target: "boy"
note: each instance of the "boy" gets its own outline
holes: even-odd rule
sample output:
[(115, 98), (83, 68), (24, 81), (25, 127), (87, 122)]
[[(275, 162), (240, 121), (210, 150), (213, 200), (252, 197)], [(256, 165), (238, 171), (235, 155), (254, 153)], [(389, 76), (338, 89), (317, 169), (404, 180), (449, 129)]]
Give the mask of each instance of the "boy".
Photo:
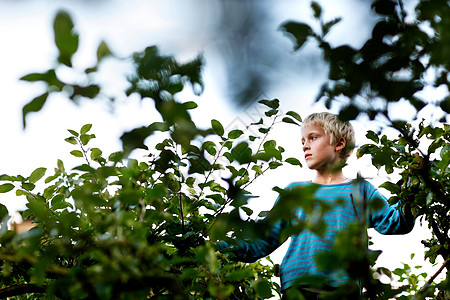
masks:
[[(364, 180), (349, 180), (343, 175), (342, 168), (352, 152), (355, 139), (353, 127), (349, 122), (343, 122), (339, 120), (338, 116), (330, 113), (315, 113), (310, 115), (303, 121), (301, 133), (304, 156), (308, 167), (316, 172), (315, 178), (311, 181), (291, 183), (286, 189), (291, 190), (297, 187), (317, 186), (313, 198), (332, 205), (332, 209), (323, 213), (322, 220), (327, 224), (324, 235), (318, 235), (306, 228), (291, 237), (291, 242), (280, 268), (281, 289), (284, 294), (290, 289), (296, 288), (304, 295), (308, 295), (308, 299), (319, 299), (321, 294), (326, 290), (334, 289), (348, 281), (347, 276), (343, 273), (320, 270), (316, 265), (315, 259), (318, 254), (332, 249), (338, 233), (362, 217), (367, 218), (368, 226), (374, 228), (382, 234), (404, 234), (410, 232), (414, 225), (414, 219), (409, 212), (406, 216), (394, 206), (389, 206), (386, 200), (373, 185)], [(282, 231), (287, 225), (283, 220), (276, 221), (264, 237), (255, 241), (238, 241), (232, 246), (237, 260), (251, 262), (270, 254), (285, 241), (281, 239)], [(302, 286), (302, 278), (313, 278), (317, 276), (328, 278), (325, 287), (320, 290), (314, 290), (306, 280)], [(295, 210), (295, 219), (292, 223), (299, 223), (308, 221), (308, 215), (300, 208)], [(232, 247), (225, 242), (221, 241), (217, 244), (220, 249)], [(370, 209), (373, 200), (377, 200), (377, 209)], [(338, 199), (343, 204), (336, 205)]]

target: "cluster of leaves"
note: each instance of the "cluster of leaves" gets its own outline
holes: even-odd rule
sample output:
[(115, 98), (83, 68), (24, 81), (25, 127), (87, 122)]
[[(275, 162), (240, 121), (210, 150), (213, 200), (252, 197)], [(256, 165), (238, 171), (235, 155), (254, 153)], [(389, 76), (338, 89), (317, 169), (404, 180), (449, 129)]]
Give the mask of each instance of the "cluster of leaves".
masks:
[[(268, 136), (277, 123), (298, 124), (302, 121), (296, 112), (280, 113), (278, 99), (259, 101), (267, 110), (261, 120), (241, 129), (226, 130), (219, 120), (212, 120), (210, 128), (198, 129), (189, 112), (198, 106), (194, 101), (182, 102), (176, 97), (189, 83), (197, 95), (204, 89), (201, 77), (202, 57), (181, 65), (173, 57), (161, 56), (155, 46), (133, 55), (136, 72), (129, 79), (126, 95), (136, 94), (144, 101), (153, 101), (162, 121), (128, 131), (122, 135), (123, 150), (106, 156), (100, 148), (91, 147), (91, 125), (85, 125), (78, 131), (70, 130), (67, 142), (77, 147), (70, 153), (84, 162), (69, 171), (59, 159), (53, 174), (45, 178), (45, 189), (39, 193), (36, 183), (45, 176), (46, 168), (38, 168), (27, 177), (1, 175), (0, 193), (15, 191), (17, 196), (27, 196), (28, 204), (23, 216), (34, 219), (35, 227), (24, 235), (7, 230), (8, 211), (1, 206), (0, 250), (2, 297), (30, 294), (29, 298), (54, 297), (75, 299), (82, 298), (167, 298), (220, 299), (269, 298), (280, 292), (278, 284), (273, 281), (274, 269), (263, 263), (247, 264), (232, 262), (228, 253), (218, 253), (213, 241), (219, 238), (247, 238), (255, 235), (259, 225), (249, 218), (254, 212), (246, 205), (251, 195), (245, 189), (267, 171), (275, 169), (285, 163), (301, 166), (297, 158), (283, 158), (284, 149)], [(439, 284), (433, 284), (433, 276), (422, 289), (411, 279), (409, 285), (396, 290), (376, 280), (381, 274), (392, 276), (388, 269), (371, 269), (378, 255), (368, 250), (364, 219), (339, 235), (334, 252), (318, 258), (318, 266), (328, 269), (345, 267), (350, 277), (361, 282), (366, 291), (362, 297), (379, 298), (394, 296), (403, 291), (422, 297), (449, 290), (449, 242), (448, 197), (449, 127), (445, 124), (422, 123), (416, 128), (406, 122), (390, 119), (390, 103), (406, 100), (419, 112), (429, 103), (418, 95), (426, 85), (449, 87), (448, 77), (449, 61), (447, 55), (450, 37), (447, 30), (449, 6), (445, 0), (430, 1), (420, 0), (416, 9), (417, 19), (407, 23), (401, 1), (374, 0), (371, 7), (381, 17), (367, 42), (359, 50), (347, 45), (334, 47), (324, 39), (340, 19), (324, 22), (320, 5), (312, 1), (314, 16), (320, 24), (321, 33), (314, 32), (308, 24), (290, 21), (283, 24), (282, 29), (293, 37), (297, 51), (310, 39), (316, 40), (329, 66), (329, 82), (324, 85), (317, 99), (329, 106), (336, 99), (344, 97), (348, 100), (340, 115), (346, 121), (364, 113), (372, 119), (382, 115), (400, 134), (395, 140), (371, 131), (366, 136), (375, 143), (363, 146), (357, 155), (371, 155), (375, 166), (388, 172), (398, 171), (402, 179), (398, 184), (384, 183), (384, 187), (393, 193), (392, 202), (411, 209), (428, 222), (434, 236), (424, 243), (427, 248), (426, 257), (433, 263), (438, 255), (444, 258), (442, 269), (447, 268), (447, 278)], [(102, 86), (92, 81), (105, 57), (115, 57), (104, 42), (98, 46), (96, 65), (82, 71), (83, 81), (67, 83), (58, 77), (58, 68), (76, 69), (71, 62), (78, 49), (78, 35), (68, 14), (60, 11), (54, 21), (55, 42), (59, 52), (56, 66), (48, 71), (26, 75), (21, 80), (45, 83), (46, 90), (23, 108), (24, 127), (27, 113), (39, 111), (52, 93), (59, 93), (73, 101), (102, 97)], [(300, 224), (285, 236), (301, 230), (306, 226), (319, 235), (326, 229), (318, 217), (316, 223)], [(310, 190), (303, 198), (304, 210), (319, 206), (322, 213), (329, 209), (314, 200)], [(329, 297), (341, 299), (355, 290), (356, 286), (345, 286)], [(287, 211), (281, 205), (274, 208), (267, 218), (283, 219)], [(148, 156), (141, 161), (130, 158), (130, 153), (138, 148), (148, 151)], [(432, 103), (445, 114), (449, 112), (448, 97)], [(156, 133), (162, 137), (151, 152), (146, 145), (147, 139)], [(402, 278), (412, 278), (405, 267), (393, 273)], [(421, 150), (425, 137), (432, 142), (426, 151)], [(431, 73), (434, 78), (431, 83), (425, 80)], [(282, 196), (289, 192), (276, 189)], [(242, 226), (243, 216), (248, 221)], [(290, 198), (297, 199), (295, 192)]]
[[(102, 41), (99, 45), (96, 53), (97, 61), (95, 65), (80, 71), (76, 70), (72, 64), (72, 60), (78, 49), (79, 37), (74, 28), (74, 25), (68, 13), (64, 11), (60, 11), (56, 16), (53, 23), (55, 44), (58, 50), (57, 66), (41, 73), (33, 73), (23, 76), (21, 80), (29, 82), (42, 82), (46, 87), (44, 93), (36, 97), (23, 107), (23, 126), (26, 127), (26, 116), (31, 112), (37, 112), (41, 110), (50, 96), (56, 94), (60, 94), (76, 103), (81, 99), (93, 99), (101, 94), (101, 88), (98, 83), (93, 83), (93, 78), (101, 63), (104, 59), (111, 56), (112, 54), (106, 43)], [(58, 75), (58, 71), (63, 68), (69, 68), (76, 74), (77, 82), (64, 82)]]
[[(380, 132), (368, 132), (367, 137), (375, 143), (362, 146), (357, 156), (371, 155), (373, 164), (379, 169), (383, 167), (387, 173), (398, 172), (402, 179), (396, 183), (387, 182), (382, 185), (394, 195), (389, 200), (411, 210), (428, 222), (433, 234), (431, 239), (423, 242), (427, 249), (424, 257), (433, 263), (438, 255), (444, 259), (443, 269), (447, 269), (446, 279), (439, 284), (432, 286), (432, 278), (421, 290), (415, 285), (416, 298), (434, 294), (435, 289), (442, 291), (449, 291), (449, 210), (449, 128), (445, 117), (450, 111), (448, 95), (432, 104), (420, 96), (421, 91), (426, 87), (450, 89), (448, 78), (449, 58), (444, 54), (449, 48), (448, 17), (450, 7), (447, 1), (435, 1), (421, 0), (416, 7), (416, 18), (410, 22), (406, 21), (406, 14), (401, 1), (385, 0), (374, 0), (371, 6), (373, 10), (380, 18), (374, 27), (371, 36), (359, 50), (347, 45), (333, 46), (325, 39), (331, 28), (339, 22), (339, 18), (325, 23), (322, 18), (322, 9), (318, 3), (312, 2), (312, 7), (316, 20), (320, 23), (321, 33), (316, 33), (308, 24), (292, 21), (283, 24), (282, 28), (294, 41), (296, 51), (310, 39), (315, 40), (322, 51), (324, 59), (329, 65), (328, 82), (324, 84), (317, 98), (329, 106), (335, 101), (346, 99), (347, 104), (340, 109), (340, 117), (344, 120), (352, 120), (363, 114), (372, 119), (378, 116), (387, 121), (387, 126), (395, 129), (399, 134), (398, 138), (391, 139), (384, 135), (380, 138)], [(416, 111), (415, 119), (408, 122), (391, 119), (390, 104), (405, 99)], [(413, 122), (425, 106), (434, 106), (437, 114), (443, 116), (438, 120), (423, 121), (417, 126), (413, 126)]]
[[(351, 120), (355, 119), (360, 114), (366, 114), (373, 120), (378, 114), (388, 116), (389, 103), (397, 102), (405, 98), (418, 112), (429, 103), (425, 99), (421, 99), (418, 94), (425, 86), (429, 85), (424, 76), (427, 72), (434, 74), (434, 79), (430, 84), (436, 87), (445, 86), (450, 90), (450, 84), (448, 80), (448, 57), (443, 55), (448, 47), (449, 34), (445, 28), (448, 21), (446, 17), (450, 9), (447, 1), (420, 1), (416, 9), (417, 19), (413, 22), (405, 21), (406, 15), (401, 1), (385, 0), (374, 0), (371, 8), (380, 16), (380, 20), (375, 24), (371, 36), (359, 50), (347, 45), (341, 45), (333, 48), (325, 39), (331, 28), (341, 21), (340, 17), (326, 23), (322, 19), (322, 9), (318, 3), (312, 2), (314, 16), (319, 22), (321, 26), (321, 33), (314, 32), (310, 26), (304, 23), (292, 21), (284, 23), (281, 28), (294, 39), (295, 49), (299, 49), (310, 39), (315, 39), (323, 53), (324, 61), (329, 64), (328, 82), (324, 84), (316, 100), (322, 100), (328, 106), (339, 97), (344, 97), (350, 100), (349, 104), (341, 110), (342, 119)], [(440, 106), (443, 111), (449, 112), (449, 99), (446, 97), (433, 104)]]
[[(273, 265), (260, 263), (247, 264), (230, 261), (229, 254), (217, 252), (215, 240), (248, 232), (250, 227), (241, 225), (241, 212), (250, 216), (254, 212), (246, 206), (249, 194), (245, 189), (259, 176), (286, 163), (301, 166), (297, 158), (283, 158), (284, 149), (273, 140), (268, 139), (273, 127), (279, 123), (300, 125), (301, 119), (296, 112), (280, 113), (278, 99), (259, 101), (267, 110), (261, 120), (241, 129), (226, 130), (219, 120), (212, 120), (210, 129), (198, 129), (188, 111), (197, 107), (196, 102), (179, 102), (175, 97), (189, 82), (198, 93), (202, 87), (200, 72), (202, 63), (200, 57), (186, 64), (179, 64), (174, 58), (159, 55), (157, 47), (150, 47), (133, 56), (136, 72), (129, 80), (130, 84), (127, 95), (136, 94), (144, 101), (152, 100), (163, 121), (123, 133), (123, 151), (105, 155), (101, 149), (90, 145), (96, 134), (91, 133), (92, 125), (87, 123), (78, 130), (70, 130), (66, 142), (76, 147), (70, 153), (82, 163), (70, 170), (59, 159), (53, 174), (46, 177), (47, 168), (37, 168), (29, 177), (1, 175), (0, 193), (16, 191), (16, 196), (26, 196), (28, 203), (22, 217), (33, 220), (34, 228), (22, 235), (7, 229), (8, 211), (1, 205), (2, 225), (0, 235), (1, 288), (0, 298), (28, 294), (30, 298), (55, 297), (66, 299), (141, 299), (145, 298), (176, 299), (228, 299), (269, 298), (280, 292), (278, 284), (272, 280), (274, 274)], [(58, 62), (66, 67), (72, 67), (71, 58), (76, 51), (78, 38), (68, 14), (62, 11), (55, 17), (55, 40), (60, 53)], [(95, 94), (84, 94), (73, 85), (56, 79), (55, 70), (41, 74), (30, 74), (21, 79), (29, 81), (43, 81), (48, 84), (46, 93), (72, 91), (68, 98), (75, 96), (91, 98), (96, 97), (101, 90), (100, 84)], [(146, 149), (148, 154), (141, 162), (128, 155), (136, 148)], [(155, 148), (149, 151), (144, 141), (155, 132), (160, 133)], [(24, 109), (24, 119), (29, 111), (38, 111), (41, 107), (34, 98)], [(106, 45), (102, 43), (98, 51), (112, 56)], [(36, 182), (43, 179), (44, 191), (37, 191)], [(88, 73), (96, 73), (97, 66), (90, 69)], [(226, 207), (232, 207), (230, 212), (224, 213)], [(99, 63), (105, 55), (99, 53)], [(52, 78), (43, 75), (53, 73)]]
[[(370, 130), (367, 135), (374, 143), (365, 145), (358, 150), (358, 157), (370, 153), (374, 165), (379, 168), (384, 167), (387, 173), (398, 172), (401, 178), (397, 183), (387, 182), (380, 185), (394, 195), (389, 199), (391, 204), (399, 202), (403, 205), (412, 209), (415, 215), (426, 221), (431, 229), (432, 233), (431, 239), (421, 242), (426, 246), (425, 257), (433, 264), (436, 260), (437, 256), (441, 256), (448, 266), (450, 238), (448, 234), (450, 230), (450, 221), (448, 213), (450, 209), (448, 201), (450, 190), (450, 171), (449, 167), (450, 157), (450, 127), (447, 123), (441, 127), (425, 126), (422, 121), (416, 130), (409, 124), (403, 124), (402, 133), (398, 139), (389, 140), (385, 134), (380, 138)], [(427, 290), (421, 291), (433, 294), (434, 289), (448, 289), (448, 281), (432, 286), (427, 286)], [(420, 143), (428, 144), (426, 151), (415, 152)]]

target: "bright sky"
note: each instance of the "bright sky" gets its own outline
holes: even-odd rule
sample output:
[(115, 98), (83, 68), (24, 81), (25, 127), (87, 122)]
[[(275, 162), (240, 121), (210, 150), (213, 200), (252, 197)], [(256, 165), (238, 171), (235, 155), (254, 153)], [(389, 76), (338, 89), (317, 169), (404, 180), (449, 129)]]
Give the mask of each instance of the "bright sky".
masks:
[[(26, 131), (22, 129), (21, 108), (43, 90), (40, 85), (21, 82), (17, 79), (28, 73), (45, 71), (51, 66), (56, 56), (52, 33), (52, 24), (55, 13), (60, 7), (67, 7), (80, 34), (80, 52), (75, 58), (75, 65), (86, 67), (94, 63), (97, 44), (103, 39), (118, 56), (125, 57), (150, 45), (158, 45), (163, 54), (174, 55), (180, 59), (192, 59), (203, 50), (207, 61), (204, 73), (206, 88), (194, 117), (198, 123), (206, 127), (212, 117), (231, 127), (239, 123), (257, 120), (257, 108), (253, 107), (236, 112), (221, 93), (223, 68), (209, 51), (211, 41), (207, 35), (199, 34), (201, 28), (214, 22), (214, 14), (202, 15), (202, 23), (196, 22), (197, 15), (185, 13), (187, 7), (205, 3), (205, 1), (165, 1), (98, 1), (97, 5), (82, 1), (9, 1), (0, 2), (0, 39), (2, 43), (0, 50), (0, 107), (0, 122), (3, 146), (0, 150), (0, 174), (22, 174), (28, 176), (36, 167), (48, 167), (47, 175), (55, 168), (58, 157), (69, 164), (74, 161), (69, 152), (74, 149), (63, 140), (68, 136), (67, 129), (79, 130), (83, 124), (92, 123), (97, 138), (94, 143), (107, 153), (120, 150), (119, 137), (124, 131), (153, 122), (157, 117), (150, 102), (141, 102), (136, 99), (118, 99), (114, 113), (109, 112), (109, 106), (100, 101), (93, 102), (83, 101), (82, 105), (77, 106), (65, 99), (53, 97), (41, 112), (29, 115)], [(303, 77), (286, 78), (284, 83), (271, 90), (267, 98), (280, 98), (283, 111), (294, 110), (304, 116), (314, 111), (325, 110), (321, 104), (312, 104), (320, 85), (324, 81), (326, 74), (310, 74)], [(417, 225), (412, 233), (402, 236), (382, 236), (371, 231), (376, 248), (384, 251), (378, 262), (392, 269), (399, 266), (401, 262), (410, 262), (410, 252), (418, 253), (416, 260), (420, 264), (423, 248), (420, 242), (428, 230)], [(352, 14), (352, 10), (366, 2), (353, 0), (352, 5), (325, 6), (326, 20), (343, 15), (344, 21), (336, 27), (336, 33), (330, 39), (356, 45), (369, 34), (369, 29), (361, 26), (368, 14)], [(271, 189), (274, 185), (283, 187), (292, 181), (310, 179), (312, 175), (308, 170), (288, 167), (265, 177), (252, 188), (261, 196), (254, 205), (260, 210), (267, 210), (273, 205), (276, 195)], [(274, 6), (274, 31), (285, 20), (312, 16), (308, 2), (290, 0)], [(105, 67), (102, 78), (111, 94), (117, 94), (125, 89), (126, 83), (122, 74), (128, 70), (126, 62), (110, 62)], [(357, 161), (353, 156), (346, 171), (347, 177), (355, 177), (359, 171), (377, 186), (388, 178), (385, 174), (377, 172), (368, 159)], [(301, 157), (298, 127), (273, 132), (277, 140), (286, 150), (286, 157), (291, 156)], [(11, 210), (24, 208), (25, 200), (16, 198), (13, 193), (0, 196), (0, 201)], [(360, 145), (365, 142), (364, 133), (375, 125), (362, 121), (354, 123)], [(279, 263), (287, 247), (283, 246), (271, 256)], [(292, 52), (292, 43), (285, 37), (286, 55), (301, 55)], [(194, 98), (189, 92), (184, 96)], [(406, 113), (403, 106), (401, 113)], [(409, 8), (413, 7), (410, 0)]]

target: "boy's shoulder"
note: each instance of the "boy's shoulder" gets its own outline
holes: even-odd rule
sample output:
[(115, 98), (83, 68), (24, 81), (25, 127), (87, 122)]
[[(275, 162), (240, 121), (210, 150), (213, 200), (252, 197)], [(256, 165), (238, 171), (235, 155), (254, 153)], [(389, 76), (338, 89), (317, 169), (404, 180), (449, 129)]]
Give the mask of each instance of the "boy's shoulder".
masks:
[(286, 189), (292, 189), (296, 187), (305, 186), (313, 184), (312, 181), (295, 181), (297, 182), (292, 182), (288, 184), (285, 188)]
[[(328, 187), (333, 188), (331, 187), (347, 186), (360, 187), (367, 190), (372, 191), (377, 190), (377, 188), (371, 183), (365, 179), (357, 178), (359, 179), (350, 179), (344, 182), (336, 184), (326, 185), (320, 185), (321, 186)], [(319, 185), (313, 182), (309, 180), (307, 181), (300, 181), (292, 182), (285, 187), (285, 189), (291, 189), (297, 187), (305, 186), (310, 185)]]

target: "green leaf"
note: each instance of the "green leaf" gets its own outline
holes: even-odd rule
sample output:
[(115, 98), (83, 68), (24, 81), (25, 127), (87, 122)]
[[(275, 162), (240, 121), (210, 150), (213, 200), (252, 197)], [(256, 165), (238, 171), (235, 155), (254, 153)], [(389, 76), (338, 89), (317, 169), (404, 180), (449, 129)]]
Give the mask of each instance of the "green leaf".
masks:
[(85, 134), (92, 128), (92, 124), (87, 124), (83, 125), (80, 131), (81, 136), (82, 135)]
[(92, 148), (91, 151), (91, 155), (90, 153), (91, 159), (95, 159), (101, 156), (102, 152), (99, 148)]
[(374, 132), (375, 131), (369, 130), (366, 135), (367, 138), (375, 142), (375, 143), (379, 143), (379, 139), (378, 135)]
[(184, 106), (186, 110), (194, 109), (198, 107), (198, 104), (197, 103), (192, 101), (188, 101), (188, 102), (183, 103), (183, 107)]
[(8, 210), (5, 205), (1, 204), (0, 205), (0, 220), (2, 220), (7, 216), (9, 215)]
[(399, 194), (401, 190), (400, 186), (391, 182), (385, 182), (380, 185), (381, 188), (384, 188), (393, 194)]
[(268, 117), (272, 117), (272, 116), (277, 114), (278, 112), (278, 110), (276, 109), (272, 109), (270, 110), (265, 112), (265, 115)]
[(376, 0), (372, 3), (371, 7), (377, 14), (384, 15), (395, 15), (396, 13), (396, 6), (397, 6), (396, 2), (395, 2), (391, 0)]
[(121, 161), (123, 158), (123, 153), (121, 152), (113, 152), (115, 153), (111, 153), (108, 158), (109, 161), (117, 163)]
[(72, 205), (65, 201), (65, 199), (64, 195), (60, 194), (58, 194), (54, 196), (51, 201), (51, 208), (54, 210), (65, 209), (63, 208), (72, 207), (70, 206)]
[(236, 270), (232, 270), (232, 271), (227, 273), (224, 275), (228, 280), (233, 281), (245, 280), (251, 277), (253, 277), (253, 272), (255, 272), (251, 269), (238, 269)]
[(355, 105), (348, 105), (340, 110), (339, 114), (339, 118), (343, 121), (346, 121), (355, 120), (358, 115), (359, 115), (360, 111)]
[(297, 122), (292, 119), (288, 117), (284, 117), (282, 120), (283, 122), (292, 124), (299, 125)]
[(76, 141), (75, 137), (71, 136), (73, 137), (66, 138), (65, 141), (71, 144), (76, 145), (77, 143), (77, 139)]
[(95, 138), (95, 134), (81, 134), (80, 139), (81, 142), (84, 146), (88, 144), (91, 139)]
[(35, 186), (36, 185), (32, 183), (28, 183), (24, 182), (22, 184), (22, 188), (26, 190), (26, 191), (30, 191), (34, 190)]
[(262, 125), (263, 124), (263, 120), (261, 117), (260, 120), (256, 122), (251, 123), (250, 125)]
[(231, 153), (234, 159), (241, 164), (250, 162), (251, 161), (252, 151), (249, 147), (247, 142), (242, 142), (238, 144), (231, 150)]
[(224, 135), (224, 129), (221, 123), (218, 121), (214, 119), (210, 121), (212, 122), (211, 123), (213, 130), (217, 135), (222, 136)]
[(29, 182), (31, 183), (35, 183), (39, 180), (45, 175), (46, 170), (47, 169), (42, 167), (34, 170), (29, 177)]
[(95, 172), (95, 169), (86, 164), (82, 164), (84, 165), (77, 166), (72, 169), (76, 170), (83, 171), (85, 172), (89, 172), (91, 173)]
[(59, 171), (64, 172), (65, 172), (64, 163), (63, 164), (62, 160), (58, 159), (57, 162), (57, 166), (59, 170)]
[(253, 210), (248, 207), (242, 206), (239, 208), (241, 209), (248, 215), (246, 216), (251, 216), (253, 214)]
[(112, 53), (109, 48), (106, 42), (102, 41), (101, 42), (98, 47), (97, 52), (97, 59), (98, 63), (102, 61), (105, 58), (109, 56), (112, 56)]
[(292, 158), (288, 158), (284, 161), (292, 165), (297, 165), (301, 167), (302, 167), (302, 165), (300, 161), (296, 158), (290, 157)]
[(60, 91), (64, 88), (65, 84), (59, 80), (54, 69), (51, 69), (44, 73), (34, 73), (28, 74), (20, 78), (22, 80), (32, 82), (40, 81), (44, 81), (48, 86), (49, 90)]
[(82, 151), (78, 150), (74, 150), (69, 153), (76, 157), (83, 157), (83, 155)]
[(272, 297), (273, 295), (271, 289), (271, 285), (269, 281), (265, 280), (260, 280), (256, 282), (255, 289), (258, 296), (259, 297), (263, 299), (267, 299)]
[(148, 128), (151, 131), (149, 132), (158, 131), (164, 132), (169, 131), (169, 125), (163, 122), (152, 122), (154, 123), (150, 124)]
[(30, 102), (24, 106), (22, 110), (23, 120), (23, 126), (25, 129), (26, 125), (26, 117), (28, 113), (33, 112), (37, 112), (41, 110), (45, 103), (47, 99), (49, 94), (45, 93), (35, 98)]
[(269, 161), (269, 165), (270, 169), (275, 169), (279, 167), (279, 166), (283, 166), (281, 165), (283, 164), (277, 161), (271, 161), (270, 163)]
[(16, 192), (16, 196), (20, 196), (25, 195), (25, 196), (29, 194), (29, 193), (23, 190), (17, 189)]
[(318, 19), (318, 21), (321, 17), (322, 13), (322, 9), (321, 7), (317, 2), (313, 1), (311, 4), (311, 8), (313, 9), (314, 13), (314, 18)]
[(213, 156), (216, 155), (217, 151), (215, 147), (216, 146), (214, 142), (210, 141), (205, 141), (202, 146), (209, 154)]
[(279, 100), (277, 99), (270, 100), (264, 99), (260, 100), (257, 102), (263, 104), (270, 108), (275, 110), (279, 108)]
[(311, 27), (304, 23), (295, 22), (291, 21), (287, 21), (289, 22), (286, 22), (281, 25), (281, 29), (290, 36), (294, 38), (294, 50), (299, 50), (305, 43), (310, 36), (313, 36), (313, 32), (311, 28)]
[(240, 137), (243, 133), (243, 131), (238, 129), (237, 129), (230, 131), (228, 135), (228, 138), (231, 139), (235, 139)]
[(91, 84), (87, 86), (73, 85), (70, 86), (73, 88), (73, 91), (71, 95), (70, 94), (70, 99), (74, 100), (77, 96), (80, 97), (84, 97), (92, 99), (96, 97), (100, 92), (100, 88), (99, 86), (95, 84)]
[(123, 148), (123, 155), (126, 156), (133, 150), (137, 148), (148, 150), (148, 148), (144, 143), (145, 139), (151, 135), (153, 134), (154, 130), (148, 127), (144, 126), (142, 127), (136, 128), (128, 132), (125, 132), (121, 137)]
[(195, 182), (195, 178), (193, 177), (188, 177), (186, 180), (186, 185), (192, 188), (193, 188), (193, 186)]
[(53, 26), (55, 43), (59, 51), (58, 61), (63, 64), (72, 67), (72, 63), (71, 60), (73, 55), (77, 51), (79, 39), (77, 35), (74, 30), (74, 25), (70, 16), (67, 12), (61, 10), (57, 14), (54, 20)]
[(14, 189), (14, 185), (10, 183), (8, 183), (0, 185), (0, 193), (5, 193), (10, 191)]
[(302, 122), (302, 120), (301, 116), (297, 113), (293, 111), (288, 111), (286, 114), (296, 119), (297, 121)]
[(78, 137), (79, 135), (79, 133), (73, 130), (69, 129), (68, 128), (69, 134), (70, 132), (73, 136)]
[(16, 181), (16, 178), (14, 176), (6, 175), (8, 174), (4, 174), (0, 175), (0, 181)]
[(439, 103), (440, 108), (445, 112), (448, 113), (450, 113), (450, 96), (447, 96), (446, 98)]
[(322, 30), (324, 36), (327, 35), (332, 27), (337, 24), (343, 19), (341, 18), (336, 18), (328, 22), (323, 25)]

